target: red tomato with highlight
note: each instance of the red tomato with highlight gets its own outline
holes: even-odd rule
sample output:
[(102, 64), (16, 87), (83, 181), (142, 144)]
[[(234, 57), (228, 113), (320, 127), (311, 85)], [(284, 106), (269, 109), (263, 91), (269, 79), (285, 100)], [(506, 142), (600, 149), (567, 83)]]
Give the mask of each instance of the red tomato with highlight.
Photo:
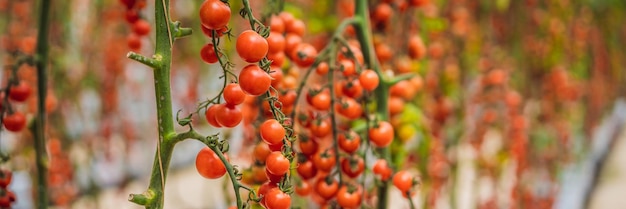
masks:
[(208, 147), (204, 147), (197, 155), (196, 160), (196, 168), (199, 174), (205, 178), (212, 179), (216, 179), (222, 177), (226, 172), (225, 166), (216, 153)]

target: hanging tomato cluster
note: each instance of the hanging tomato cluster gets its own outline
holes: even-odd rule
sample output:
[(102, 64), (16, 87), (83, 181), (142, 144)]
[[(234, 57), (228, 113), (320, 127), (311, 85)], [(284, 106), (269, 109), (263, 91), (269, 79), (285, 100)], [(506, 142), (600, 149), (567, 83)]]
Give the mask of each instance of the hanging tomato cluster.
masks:
[(127, 38), (127, 44), (131, 51), (140, 51), (142, 44), (141, 39), (149, 34), (151, 28), (150, 23), (140, 16), (140, 11), (145, 8), (147, 4), (145, 0), (119, 0), (124, 5), (126, 9), (125, 16), (126, 21), (131, 27), (132, 33), (129, 34)]
[(0, 208), (11, 208), (11, 205), (16, 201), (16, 197), (14, 193), (8, 189), (8, 185), (11, 183), (12, 179), (12, 172), (9, 170), (4, 169), (0, 169)]

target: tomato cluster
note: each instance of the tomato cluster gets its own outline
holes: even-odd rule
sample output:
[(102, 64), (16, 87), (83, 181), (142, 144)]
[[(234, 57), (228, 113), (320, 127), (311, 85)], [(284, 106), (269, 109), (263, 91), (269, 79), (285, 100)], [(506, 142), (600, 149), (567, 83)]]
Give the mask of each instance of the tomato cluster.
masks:
[(0, 169), (0, 208), (11, 208), (11, 205), (16, 201), (16, 197), (14, 193), (7, 188), (10, 183), (11, 183), (12, 179), (12, 172), (8, 170), (4, 169)]
[(145, 8), (147, 4), (145, 0), (120, 0), (120, 1), (126, 9), (125, 15), (125, 19), (127, 23), (131, 26), (132, 33), (127, 36), (127, 44), (131, 51), (140, 51), (142, 44), (141, 39), (149, 34), (151, 29), (150, 23), (143, 18), (142, 18), (140, 14), (141, 10)]

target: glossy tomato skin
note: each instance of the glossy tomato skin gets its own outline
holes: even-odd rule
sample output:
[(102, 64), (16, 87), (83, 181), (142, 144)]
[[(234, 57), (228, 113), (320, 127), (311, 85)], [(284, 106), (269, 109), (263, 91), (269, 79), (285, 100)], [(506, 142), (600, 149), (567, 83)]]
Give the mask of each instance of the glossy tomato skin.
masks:
[(150, 33), (150, 23), (143, 19), (139, 19), (133, 23), (133, 32), (140, 36), (144, 36)]
[(382, 181), (385, 181), (391, 177), (392, 172), (388, 165), (386, 160), (382, 159), (380, 159), (376, 161), (372, 169), (373, 173), (379, 176)]
[(311, 179), (317, 175), (317, 169), (313, 163), (312, 161), (308, 160), (307, 161), (300, 163), (297, 168), (297, 172), (301, 177), (302, 179), (306, 180)]
[(231, 15), (231, 11), (230, 7), (226, 4), (219, 0), (207, 0), (202, 3), (199, 11), (201, 24), (208, 29), (214, 30), (218, 30), (224, 28), (228, 23), (230, 19)]
[(355, 191), (349, 191), (348, 187), (347, 186), (343, 186), (338, 190), (337, 195), (337, 202), (341, 207), (346, 208), (356, 208), (360, 205), (361, 201), (362, 193), (360, 188)]
[(393, 180), (393, 184), (403, 193), (405, 193), (411, 189), (413, 185), (413, 176), (407, 171), (399, 171), (394, 175)]
[(265, 207), (266, 204), (265, 203), (266, 198), (265, 198), (268, 192), (269, 191), (274, 188), (277, 188), (277, 183), (268, 181), (264, 183), (258, 188), (257, 193), (258, 196), (261, 197), (261, 201), (258, 203)]
[(256, 32), (252, 30), (246, 30), (239, 35), (236, 42), (236, 50), (240, 57), (245, 61), (251, 63), (258, 62), (262, 59), (268, 54), (269, 48), (268, 41)]
[(294, 63), (300, 67), (308, 67), (312, 65), (316, 58), (318, 53), (316, 49), (311, 44), (305, 43), (299, 43), (291, 52), (290, 57), (293, 61)]
[(319, 146), (317, 142), (314, 139), (310, 138), (308, 139), (300, 139), (298, 143), (300, 150), (301, 153), (307, 156), (310, 156), (314, 154), (318, 151)]
[(250, 64), (243, 68), (239, 75), (239, 81), (241, 89), (247, 94), (254, 96), (258, 96), (268, 91), (271, 85), (271, 78), (268, 73), (264, 71), (258, 66), (255, 64)]
[(326, 152), (322, 152), (315, 154), (313, 158), (313, 162), (316, 168), (321, 171), (330, 172), (335, 165), (336, 160), (333, 152), (328, 151)]
[(197, 154), (196, 161), (196, 168), (199, 174), (205, 178), (212, 179), (216, 179), (222, 177), (226, 173), (226, 169), (223, 163), (220, 159), (217, 154), (212, 151), (209, 147), (205, 147)]
[(260, 162), (264, 162), (269, 154), (272, 152), (269, 147), (266, 143), (258, 142), (253, 151), (253, 154), (256, 160)]
[(11, 183), (12, 179), (12, 173), (11, 171), (2, 169), (1, 171), (0, 169), (0, 188), (5, 188)]
[(296, 194), (297, 194), (300, 196), (308, 196), (311, 192), (312, 189), (310, 183), (309, 183), (306, 181), (302, 181), (296, 186), (295, 190)]
[(285, 137), (286, 131), (282, 125), (281, 126), (280, 122), (274, 119), (268, 119), (262, 123), (259, 129), (260, 131), (261, 139), (265, 142), (271, 145), (282, 144), (283, 142), (283, 138)]
[(269, 46), (268, 53), (272, 54), (275, 53), (283, 52), (285, 48), (285, 40), (284, 36), (280, 33), (272, 31), (269, 35), (266, 40), (267, 40)]
[(351, 130), (347, 132), (342, 134), (339, 134), (338, 138), (338, 142), (339, 148), (348, 153), (353, 153), (357, 151), (360, 145), (361, 141), (361, 139), (359, 135), (355, 132)]
[(289, 161), (281, 152), (275, 151), (268, 155), (265, 162), (266, 162), (266, 167), (269, 172), (275, 175), (281, 176), (285, 174), (286, 174), (289, 169), (290, 162)]
[(372, 91), (378, 87), (380, 81), (378, 75), (375, 71), (367, 69), (369, 70), (364, 70), (359, 76), (359, 81), (364, 90), (371, 91)]
[(333, 198), (337, 192), (339, 187), (337, 182), (333, 179), (330, 180), (330, 183), (326, 182), (326, 178), (319, 178), (315, 185), (315, 189), (318, 194), (323, 198), (327, 200), (329, 200)]
[(26, 118), (23, 113), (19, 112), (14, 112), (13, 114), (9, 115), (9, 113), (4, 113), (6, 114), (3, 119), (3, 124), (6, 129), (13, 132), (17, 132), (23, 130), (26, 125)]
[(22, 81), (16, 86), (12, 86), (9, 90), (9, 98), (14, 101), (18, 102), (22, 102), (26, 101), (31, 94), (32, 93), (32, 89), (26, 82)]
[(363, 171), (365, 167), (365, 165), (363, 159), (358, 157), (354, 157), (352, 158), (343, 158), (341, 161), (341, 169), (345, 174), (351, 178), (355, 178), (359, 176)]
[(271, 188), (266, 194), (265, 200), (265, 204), (267, 209), (289, 209), (291, 205), (291, 197), (287, 194), (283, 192), (278, 188)]
[(208, 107), (205, 113), (205, 117), (209, 124), (212, 126), (217, 128), (222, 127), (217, 121), (216, 118), (217, 112), (219, 109), (219, 105), (210, 105), (212, 106)]
[(231, 128), (236, 126), (242, 121), (243, 117), (243, 115), (239, 107), (238, 107), (234, 105), (225, 104), (221, 104), (216, 108), (218, 108), (216, 114), (216, 120), (220, 125), (224, 127)]
[(210, 64), (218, 62), (218, 58), (214, 48), (214, 45), (209, 43), (204, 46), (203, 47), (200, 52), (200, 55), (203, 61)]
[(322, 138), (327, 136), (331, 133), (332, 129), (329, 121), (325, 120), (317, 120), (319, 121), (315, 121), (311, 124), (309, 128), (311, 132), (312, 135), (316, 137)]
[(385, 147), (390, 145), (393, 140), (394, 136), (394, 130), (392, 126), (389, 122), (385, 121), (380, 121), (377, 127), (371, 127), (368, 132), (370, 141), (374, 143), (375, 146), (380, 147)]
[(266, 179), (273, 183), (279, 183), (281, 180), (283, 176), (281, 175), (275, 175), (271, 173), (270, 172), (267, 168), (266, 166), (265, 173), (264, 171)]
[(246, 95), (241, 88), (239, 84), (235, 83), (229, 83), (224, 89), (223, 96), (226, 103), (233, 105), (237, 105), (241, 104), (245, 101)]

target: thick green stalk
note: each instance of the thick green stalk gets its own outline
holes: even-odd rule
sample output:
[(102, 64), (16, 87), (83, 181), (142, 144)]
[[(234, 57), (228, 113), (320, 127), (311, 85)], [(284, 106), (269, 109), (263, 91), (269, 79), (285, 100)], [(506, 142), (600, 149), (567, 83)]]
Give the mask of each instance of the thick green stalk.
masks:
[[(145, 59), (151, 61), (149, 66), (153, 67), (157, 112), (159, 139), (148, 190), (143, 194), (136, 194), (130, 195), (129, 200), (130, 201), (143, 205), (147, 208), (159, 209), (163, 208), (165, 182), (169, 165), (174, 147), (177, 141), (172, 138), (175, 136), (171, 100), (170, 73), (172, 46), (174, 38), (172, 34), (173, 29), (169, 16), (169, 0), (155, 0), (155, 17), (156, 39), (155, 53), (152, 59)], [(137, 60), (138, 58), (131, 53), (129, 57)]]
[(37, 37), (36, 56), (37, 80), (37, 98), (37, 116), (35, 119), (35, 138), (34, 145), (36, 153), (37, 181), (38, 181), (37, 194), (38, 208), (47, 208), (48, 203), (47, 188), (47, 157), (45, 145), (45, 126), (46, 114), (45, 103), (47, 91), (47, 75), (46, 68), (48, 61), (48, 36), (50, 9), (51, 5), (50, 0), (43, 0), (40, 5), (39, 28)]
[[(374, 92), (377, 99), (377, 113), (380, 120), (388, 120), (389, 116), (388, 109), (388, 95), (390, 83), (386, 81), (386, 78), (375, 55), (370, 25), (368, 3), (366, 0), (356, 0), (355, 13), (355, 17), (358, 21), (357, 24), (354, 24), (355, 30), (362, 49), (364, 58), (367, 65), (377, 73), (380, 79), (380, 83), (378, 87)], [(381, 185), (378, 186), (378, 208), (386, 208), (388, 199), (388, 181), (383, 181)], [(381, 149), (382, 157), (388, 161), (386, 162), (391, 162), (391, 154), (389, 148), (388, 147)]]

